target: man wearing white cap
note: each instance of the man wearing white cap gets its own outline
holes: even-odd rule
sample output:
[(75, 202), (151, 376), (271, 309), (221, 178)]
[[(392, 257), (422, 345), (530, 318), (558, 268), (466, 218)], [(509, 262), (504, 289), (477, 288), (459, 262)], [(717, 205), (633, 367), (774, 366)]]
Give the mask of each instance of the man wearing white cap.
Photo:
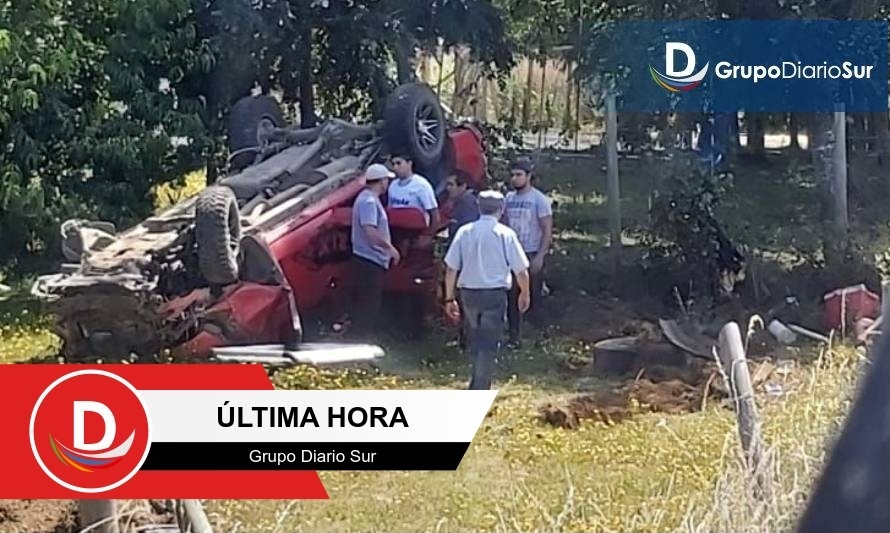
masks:
[[(499, 221), (505, 206), (504, 196), (496, 191), (483, 191), (478, 195), (480, 218), (458, 229), (446, 255), (446, 312), (455, 319), (462, 313), (467, 337), (467, 347), (472, 358), (473, 368), (469, 388), (473, 390), (486, 390), (491, 388), (495, 359), (499, 351), (506, 324), (507, 299), (514, 275), (519, 289), (518, 308), (523, 313), (529, 308), (529, 261), (515, 232)], [(454, 296), (459, 289), (460, 307)]]
[(389, 182), (395, 175), (383, 164), (373, 164), (364, 172), (365, 187), (357, 196), (354, 202), (352, 212), (351, 235), (353, 258), (354, 283), (357, 299), (353, 321), (353, 332), (356, 337), (369, 340), (376, 327), (382, 301), (384, 275), (388, 269), (400, 262), (400, 254), (391, 241), (389, 223), (386, 211), (379, 198), (386, 192)]

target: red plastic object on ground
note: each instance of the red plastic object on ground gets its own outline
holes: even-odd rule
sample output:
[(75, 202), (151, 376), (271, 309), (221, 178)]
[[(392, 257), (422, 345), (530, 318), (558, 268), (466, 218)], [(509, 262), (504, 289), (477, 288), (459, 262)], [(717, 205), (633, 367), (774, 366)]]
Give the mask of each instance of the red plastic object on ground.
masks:
[(876, 319), (880, 312), (880, 297), (866, 288), (864, 284), (840, 288), (826, 294), (823, 298), (825, 309), (825, 325), (828, 330), (838, 330), (843, 326), (849, 328), (857, 321), (862, 318)]

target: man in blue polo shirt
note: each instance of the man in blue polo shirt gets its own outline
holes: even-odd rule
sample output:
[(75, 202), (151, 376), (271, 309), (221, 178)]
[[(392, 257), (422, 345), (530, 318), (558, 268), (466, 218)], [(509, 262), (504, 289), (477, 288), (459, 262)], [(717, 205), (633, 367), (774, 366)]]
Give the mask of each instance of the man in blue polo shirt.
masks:
[[(466, 330), (468, 347), (473, 363), (472, 377), (469, 386), (470, 390), (487, 390), (491, 388), (494, 362), (499, 350), (506, 323), (507, 300), (514, 276), (518, 287), (518, 309), (523, 313), (529, 308), (529, 261), (515, 232), (499, 221), (505, 206), (504, 196), (496, 191), (484, 191), (479, 194), (480, 219), (458, 228), (446, 255), (446, 312), (454, 318), (461, 314)], [(461, 306), (456, 301), (456, 288), (459, 292)]]
[(382, 164), (373, 164), (367, 170), (364, 177), (366, 186), (357, 196), (354, 202), (352, 211), (351, 234), (354, 280), (356, 291), (356, 303), (352, 329), (355, 336), (364, 340), (370, 340), (376, 328), (381, 309), (385, 272), (400, 261), (400, 254), (391, 241), (388, 217), (379, 197), (387, 191), (389, 179), (396, 176)]

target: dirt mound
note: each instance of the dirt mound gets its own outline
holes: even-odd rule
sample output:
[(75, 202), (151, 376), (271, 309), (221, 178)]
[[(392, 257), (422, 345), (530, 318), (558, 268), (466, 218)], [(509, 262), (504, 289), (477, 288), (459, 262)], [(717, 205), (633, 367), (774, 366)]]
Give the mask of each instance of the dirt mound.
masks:
[[(691, 413), (701, 410), (706, 398), (721, 400), (730, 396), (716, 365), (702, 364), (693, 369), (679, 369), (671, 367), (654, 367), (636, 378), (606, 390), (576, 395), (561, 402), (549, 402), (538, 410), (538, 420), (554, 426), (569, 429), (577, 429), (583, 420), (591, 420), (606, 423), (616, 423), (641, 413), (652, 412), (671, 414)], [(752, 385), (757, 387), (765, 382), (775, 369), (775, 365), (767, 360), (751, 365)]]
[(697, 387), (678, 379), (656, 382), (645, 378), (610, 390), (574, 396), (562, 405), (550, 403), (540, 409), (539, 418), (543, 421), (552, 425), (569, 429), (579, 428), (581, 420), (593, 420), (612, 424), (628, 418), (639, 412), (663, 412), (673, 414), (696, 411), (700, 408), (704, 394), (703, 388)]
[(73, 532), (78, 530), (75, 518), (76, 507), (74, 502), (69, 500), (0, 500), (0, 531), (9, 532), (19, 531), (33, 533), (64, 533)]
[[(83, 530), (77, 524), (77, 502), (73, 500), (0, 500), (0, 532), (59, 533), (74, 533)], [(131, 532), (150, 524), (175, 524), (175, 518), (170, 501), (156, 500), (118, 500), (121, 532)]]

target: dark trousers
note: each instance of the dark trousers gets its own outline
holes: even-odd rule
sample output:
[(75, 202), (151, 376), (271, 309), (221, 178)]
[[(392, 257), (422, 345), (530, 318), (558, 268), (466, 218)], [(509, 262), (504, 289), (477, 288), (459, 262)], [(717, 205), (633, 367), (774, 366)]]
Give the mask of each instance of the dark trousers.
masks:
[(352, 258), (355, 305), (352, 315), (352, 337), (358, 340), (372, 341), (379, 322), (378, 320), (382, 310), (382, 299), (386, 269), (371, 261), (354, 255)]
[[(511, 342), (517, 342), (521, 341), (523, 317), (518, 308), (518, 304), (519, 286), (514, 275), (511, 291), (510, 290), (507, 314), (509, 326), (509, 338)], [(544, 265), (539, 272), (532, 272), (529, 270), (530, 307), (527, 314), (530, 314), (537, 309), (541, 301), (544, 278)], [(537, 254), (527, 254), (527, 257), (530, 262), (535, 258)]]
[(467, 349), (472, 360), (472, 375), (469, 385), (469, 390), (490, 390), (492, 382), (495, 360), (499, 352), (503, 333), (507, 303), (507, 291), (503, 289), (460, 289), (460, 298), (463, 310), (463, 320), (467, 342)]
[[(465, 350), (467, 349), (467, 336), (466, 331), (467, 329), (465, 320), (462, 318), (459, 325), (458, 334), (458, 342), (460, 349)], [(461, 317), (465, 317), (465, 313), (462, 300), (458, 299), (459, 312)]]

